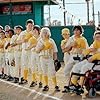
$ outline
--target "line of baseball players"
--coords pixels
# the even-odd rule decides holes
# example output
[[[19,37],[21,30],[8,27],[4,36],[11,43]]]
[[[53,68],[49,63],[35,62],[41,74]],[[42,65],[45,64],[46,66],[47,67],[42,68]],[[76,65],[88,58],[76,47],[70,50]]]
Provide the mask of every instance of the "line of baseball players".
[[[34,20],[30,19],[26,21],[26,30],[23,31],[23,27],[19,25],[15,26],[13,31],[13,29],[12,29],[8,26],[5,27],[5,31],[4,31],[2,26],[0,26],[0,77],[9,81],[14,81],[14,83],[24,84],[28,82],[28,74],[30,73],[32,78],[31,81],[30,87],[33,87],[37,85],[37,82],[39,85],[39,89],[43,87],[43,91],[48,91],[50,86],[48,84],[48,77],[51,77],[54,84],[55,91],[60,91],[58,84],[57,84],[55,67],[54,65],[54,61],[58,59],[57,56],[57,51],[58,53],[57,47],[55,42],[51,37],[51,32],[49,28],[45,27],[41,29],[39,25],[34,25]],[[61,42],[61,47],[62,51],[64,54],[64,63],[65,65],[64,70],[64,74],[66,77],[67,86],[69,81],[70,75],[70,73],[73,72],[82,74],[81,79],[80,77],[80,82],[78,83],[78,77],[74,75],[72,76],[71,81],[72,83],[81,87],[82,87],[84,78],[84,75],[87,70],[91,69],[93,59],[94,60],[100,60],[100,31],[95,32],[94,36],[94,40],[93,44],[89,47],[86,39],[83,35],[83,28],[79,25],[78,25],[73,28],[73,33],[74,33],[71,37],[70,34],[70,30],[67,28],[62,29],[62,37],[64,38]],[[72,58],[77,56],[82,57],[91,53],[94,55],[87,60],[80,62],[76,61]],[[66,91],[66,88],[64,88],[64,91]],[[37,76],[39,77],[37,81]]]

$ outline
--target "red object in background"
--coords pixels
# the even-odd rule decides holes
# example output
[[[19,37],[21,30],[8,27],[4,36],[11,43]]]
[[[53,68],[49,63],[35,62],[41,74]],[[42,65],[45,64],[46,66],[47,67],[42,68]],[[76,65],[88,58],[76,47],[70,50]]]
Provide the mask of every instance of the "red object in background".
[[[14,7],[13,5],[13,12],[18,12],[19,10],[19,5],[15,5]]]
[[[25,10],[25,6],[27,5],[20,5],[19,8],[20,8],[20,12],[26,11]]]
[[[24,14],[31,13],[32,13],[32,5],[30,4],[23,4],[21,5],[13,5],[12,8],[12,14],[23,14],[26,13]],[[10,11],[10,7],[8,6],[4,6],[3,5],[2,10],[1,12],[4,14],[8,14]]]
[[[9,12],[10,9],[9,6],[5,6],[3,7],[2,8],[2,12],[5,13]]]
[[[30,5],[26,5],[25,7],[25,11],[32,12],[32,7]]]

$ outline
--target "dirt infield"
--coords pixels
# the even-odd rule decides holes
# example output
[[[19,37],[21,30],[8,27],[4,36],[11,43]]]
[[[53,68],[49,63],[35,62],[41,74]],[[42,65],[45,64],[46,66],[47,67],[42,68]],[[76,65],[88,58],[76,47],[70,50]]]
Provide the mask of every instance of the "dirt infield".
[[[64,78],[63,72],[63,68],[62,67],[58,73],[57,72],[58,85],[59,85],[61,90],[60,92],[54,92],[53,88],[54,88],[53,84],[52,84],[51,80],[49,80],[50,88],[51,89],[47,92],[42,92],[42,89],[39,89],[37,84],[37,86],[33,88],[29,88],[30,82],[31,82],[30,79],[31,79],[29,74],[29,83],[25,85],[20,85],[5,81],[6,80],[1,80],[0,78],[0,100],[80,100],[83,98],[80,96],[71,96],[71,94],[64,94],[61,92],[63,90],[63,86],[64,86],[66,82]],[[96,100],[100,100],[100,96],[96,96],[98,97],[92,99],[92,100]],[[85,100],[91,100],[91,99],[92,98],[88,98]]]

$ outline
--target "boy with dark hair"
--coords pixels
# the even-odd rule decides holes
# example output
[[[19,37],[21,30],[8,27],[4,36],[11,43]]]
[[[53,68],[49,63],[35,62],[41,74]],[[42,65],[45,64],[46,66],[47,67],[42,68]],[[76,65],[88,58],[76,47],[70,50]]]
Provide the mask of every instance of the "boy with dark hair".
[[[33,36],[32,33],[33,35],[34,21],[31,19],[30,19],[26,21],[26,30],[20,33],[19,38],[19,40],[15,43],[23,45],[22,46],[22,52],[21,59],[22,67],[21,67],[23,70],[23,83],[27,83],[28,81],[28,69],[30,68],[31,64],[30,63],[31,59],[30,55],[31,57],[31,50],[27,50],[27,48],[29,44],[28,45],[28,40]]]
[[[64,73],[66,77],[67,80],[67,82],[70,76],[71,69],[72,69],[74,64],[77,63],[73,58],[73,57],[77,57],[77,56],[81,57],[82,55],[83,50],[87,49],[88,48],[88,44],[86,39],[84,39],[86,38],[82,36],[83,30],[82,32],[82,27],[80,26],[75,26],[73,29],[74,34],[75,35],[71,36],[66,45],[66,51],[70,52],[70,56],[68,61],[64,69]],[[66,92],[66,88],[65,88],[63,92]]]

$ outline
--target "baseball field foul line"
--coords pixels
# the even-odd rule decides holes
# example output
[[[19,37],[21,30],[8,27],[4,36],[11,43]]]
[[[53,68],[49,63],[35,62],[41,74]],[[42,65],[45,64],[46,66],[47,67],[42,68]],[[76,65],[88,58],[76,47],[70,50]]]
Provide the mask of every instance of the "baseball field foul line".
[[[47,94],[45,94],[38,92],[35,90],[25,87],[24,87],[20,85],[16,84],[3,80],[0,79],[0,81],[6,83],[17,87],[22,88],[31,92],[31,93],[35,93],[39,95],[43,95],[42,96],[50,98],[56,100],[63,100],[56,97],[52,96],[51,96]]]

